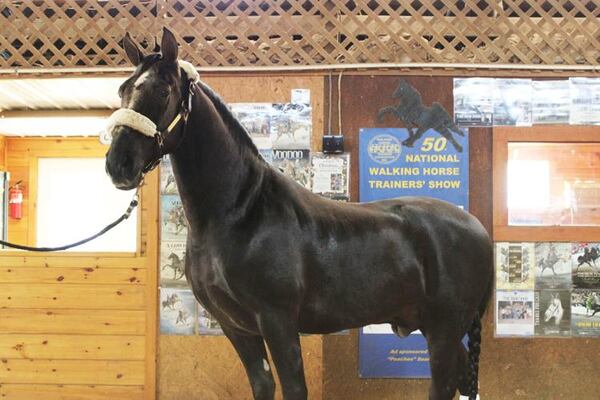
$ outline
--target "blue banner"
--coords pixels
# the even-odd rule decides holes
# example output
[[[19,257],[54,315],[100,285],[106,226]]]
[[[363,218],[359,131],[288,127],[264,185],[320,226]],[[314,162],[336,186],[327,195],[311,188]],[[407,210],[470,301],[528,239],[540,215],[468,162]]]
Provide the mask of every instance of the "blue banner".
[[[408,129],[392,128],[369,128],[360,130],[359,143],[359,174],[360,202],[366,202],[404,196],[426,196],[448,201],[468,211],[468,171],[469,163],[468,132],[464,130],[464,137],[455,136],[456,141],[462,146],[462,151],[457,150],[447,139],[434,130],[428,130],[411,148],[402,144],[409,136]],[[364,378],[379,378],[383,377],[404,378],[430,378],[429,357],[426,340],[420,333],[414,333],[403,339],[395,335],[388,324],[363,327],[359,333],[359,375]]]

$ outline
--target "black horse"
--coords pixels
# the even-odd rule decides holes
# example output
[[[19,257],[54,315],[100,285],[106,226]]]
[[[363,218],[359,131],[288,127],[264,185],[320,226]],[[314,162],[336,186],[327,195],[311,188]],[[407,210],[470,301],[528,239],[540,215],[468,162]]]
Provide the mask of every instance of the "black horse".
[[[132,109],[155,122],[159,130],[175,126],[160,142],[127,126],[116,126],[105,166],[116,188],[131,189],[139,185],[145,172],[161,154],[169,152],[188,223],[186,276],[198,300],[218,320],[246,368],[255,399],[273,400],[275,386],[265,347],[265,341],[279,374],[284,400],[307,399],[307,395],[298,333],[326,333],[378,323],[391,323],[400,335],[421,328],[429,344],[432,379],[429,400],[451,400],[457,390],[476,399],[481,316],[487,306],[493,282],[492,247],[487,233],[477,219],[453,205],[433,199],[412,197],[362,204],[345,204],[318,197],[269,166],[260,156],[252,140],[221,99],[202,82],[189,84],[188,73],[177,65],[178,45],[173,35],[165,29],[161,46],[162,54],[144,56],[128,36],[123,42],[128,57],[138,67],[120,88],[122,107]],[[185,117],[190,94],[192,111],[184,122],[173,122],[181,111]],[[468,354],[460,342],[467,331],[471,340]]]

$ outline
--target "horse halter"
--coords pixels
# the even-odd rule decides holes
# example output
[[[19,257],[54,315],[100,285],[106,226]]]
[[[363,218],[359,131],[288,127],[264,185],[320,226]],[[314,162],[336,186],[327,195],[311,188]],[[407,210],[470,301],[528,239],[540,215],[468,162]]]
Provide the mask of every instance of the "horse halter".
[[[199,81],[199,75],[193,66],[186,61],[178,60],[179,67],[184,70],[188,79],[188,91],[187,98],[182,98],[180,106],[180,110],[175,116],[164,130],[160,130],[152,120],[144,115],[130,108],[121,108],[117,110],[108,118],[107,125],[105,132],[112,137],[112,131],[119,126],[126,126],[138,133],[155,139],[157,156],[146,164],[142,171],[143,176],[158,166],[163,156],[171,152],[165,148],[165,142],[169,136],[182,121],[184,125],[183,132],[185,132],[185,125],[192,109],[192,103],[195,83]],[[183,139],[183,134],[173,149],[177,148]]]

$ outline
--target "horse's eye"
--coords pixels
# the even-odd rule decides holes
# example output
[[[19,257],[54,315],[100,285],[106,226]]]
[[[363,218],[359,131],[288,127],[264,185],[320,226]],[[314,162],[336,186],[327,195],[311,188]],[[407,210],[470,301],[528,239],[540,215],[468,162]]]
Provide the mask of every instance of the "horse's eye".
[[[162,88],[158,90],[158,95],[163,98],[165,98],[169,96],[170,91],[166,88]]]

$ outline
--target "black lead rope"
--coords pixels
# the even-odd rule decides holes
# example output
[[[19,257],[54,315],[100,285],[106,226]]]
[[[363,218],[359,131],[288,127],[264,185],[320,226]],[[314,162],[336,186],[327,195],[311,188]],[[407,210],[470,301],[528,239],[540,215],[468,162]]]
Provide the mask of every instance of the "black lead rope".
[[[85,239],[66,245],[55,247],[36,247],[16,244],[0,240],[0,245],[16,249],[37,252],[50,252],[66,250],[86,243],[97,238],[98,237],[103,235],[125,220],[128,219],[132,212],[137,207],[139,200],[138,193],[141,186],[141,183],[136,192],[127,209],[120,217],[105,227],[97,233]]]

